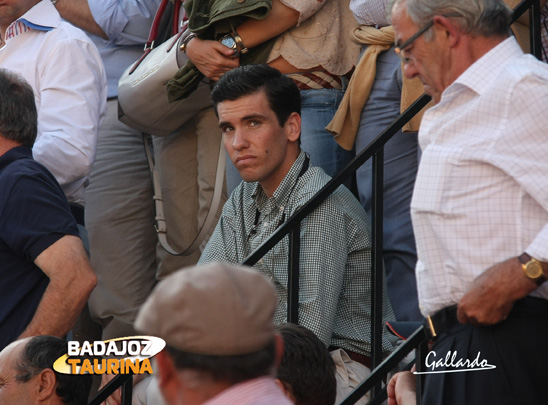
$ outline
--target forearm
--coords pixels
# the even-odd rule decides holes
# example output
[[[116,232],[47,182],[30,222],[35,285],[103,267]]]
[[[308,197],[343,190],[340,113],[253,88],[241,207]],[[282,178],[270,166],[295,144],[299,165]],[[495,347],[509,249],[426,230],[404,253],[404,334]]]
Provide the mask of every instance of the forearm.
[[[78,279],[66,280],[59,282],[51,280],[30,323],[20,336],[19,338],[46,334],[61,337],[65,336],[71,329],[84,306],[88,298],[96,283],[96,278],[92,272],[88,272],[88,275]]]
[[[103,30],[96,22],[92,14],[87,0],[57,0],[56,7],[62,18],[68,21],[72,24],[92,34],[107,40],[109,39],[105,32]]]
[[[92,269],[79,236],[65,235],[38,255],[34,262],[50,280],[49,284],[31,321],[20,337],[32,336],[40,334],[49,334],[57,336],[63,336],[70,330],[85,304],[97,282],[96,277]]]
[[[284,32],[297,25],[299,18],[299,12],[283,4],[278,0],[273,0],[272,5],[272,9],[265,19],[260,20],[248,19],[237,27],[238,34],[242,39],[242,41],[247,48],[252,48],[270,39],[275,37]]]

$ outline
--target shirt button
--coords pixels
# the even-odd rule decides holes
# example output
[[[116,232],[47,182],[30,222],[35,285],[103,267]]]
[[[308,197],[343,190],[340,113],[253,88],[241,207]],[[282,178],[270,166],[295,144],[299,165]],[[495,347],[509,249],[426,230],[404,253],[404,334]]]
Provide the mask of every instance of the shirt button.
[[[245,2],[245,0],[237,0],[237,3],[241,3],[240,4]]]

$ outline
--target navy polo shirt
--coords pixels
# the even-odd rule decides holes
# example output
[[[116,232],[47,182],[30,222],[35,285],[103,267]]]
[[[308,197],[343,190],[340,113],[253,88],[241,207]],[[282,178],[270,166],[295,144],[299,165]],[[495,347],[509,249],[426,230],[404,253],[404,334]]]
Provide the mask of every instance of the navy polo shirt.
[[[29,324],[48,285],[50,279],[33,263],[38,255],[65,235],[78,235],[78,229],[63,191],[53,176],[47,169],[32,158],[32,151],[30,147],[20,146],[10,150],[0,157],[0,350],[19,336]]]

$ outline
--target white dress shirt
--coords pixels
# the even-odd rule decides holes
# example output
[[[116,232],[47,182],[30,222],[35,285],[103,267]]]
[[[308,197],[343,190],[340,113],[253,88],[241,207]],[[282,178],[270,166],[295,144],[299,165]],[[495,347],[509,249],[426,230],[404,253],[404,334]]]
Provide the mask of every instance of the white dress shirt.
[[[538,260],[548,261],[548,65],[540,62],[530,55],[524,55],[514,38],[508,38],[473,64],[443,92],[440,102],[424,114],[419,134],[420,145],[423,151],[411,206],[419,260],[417,264],[417,278],[421,310],[424,315],[430,315],[447,306],[457,303],[477,276],[492,265],[519,255],[525,251]],[[548,298],[548,282],[534,291],[531,295]]]
[[[49,0],[43,0],[30,9],[19,19],[10,25],[5,33],[0,33],[6,40],[5,46],[0,49],[0,67],[15,71],[24,77],[33,88],[38,112],[38,136],[33,149],[33,157],[49,169],[61,185],[69,202],[84,205],[84,188],[87,181],[87,176],[94,162],[98,128],[106,112],[106,78],[102,62],[97,49],[84,32],[61,20],[58,12]]]

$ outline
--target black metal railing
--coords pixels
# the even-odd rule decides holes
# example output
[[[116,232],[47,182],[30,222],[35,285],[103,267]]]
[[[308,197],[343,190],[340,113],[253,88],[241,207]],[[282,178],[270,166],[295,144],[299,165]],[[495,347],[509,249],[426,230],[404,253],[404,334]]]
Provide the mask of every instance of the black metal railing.
[[[363,164],[369,159],[373,158],[373,192],[374,200],[372,204],[372,299],[372,318],[371,333],[373,370],[369,378],[363,382],[350,394],[345,398],[341,405],[352,405],[369,391],[374,390],[369,404],[381,404],[386,398],[386,389],[380,389],[381,383],[386,380],[387,374],[396,368],[405,357],[413,350],[418,350],[417,358],[423,358],[423,353],[426,349],[426,342],[423,327],[419,328],[395,351],[383,361],[382,350],[382,331],[384,327],[382,316],[382,286],[384,282],[382,269],[383,233],[383,174],[384,162],[383,149],[385,144],[430,101],[430,96],[423,95],[397,118],[362,151],[306,203],[298,210],[263,243],[241,263],[245,265],[252,266],[286,236],[289,234],[288,289],[287,322],[298,323],[299,271],[300,241],[300,223]],[[526,12],[530,10],[530,33],[531,53],[541,60],[542,53],[540,35],[540,6],[538,0],[523,0],[514,10],[511,21],[513,23]],[[132,380],[130,375],[121,375],[116,377],[98,393],[88,405],[99,405],[118,388],[122,386],[122,405],[131,405]],[[417,381],[417,399],[420,404],[421,382],[420,377]],[[423,362],[417,362],[417,371],[421,371]]]

